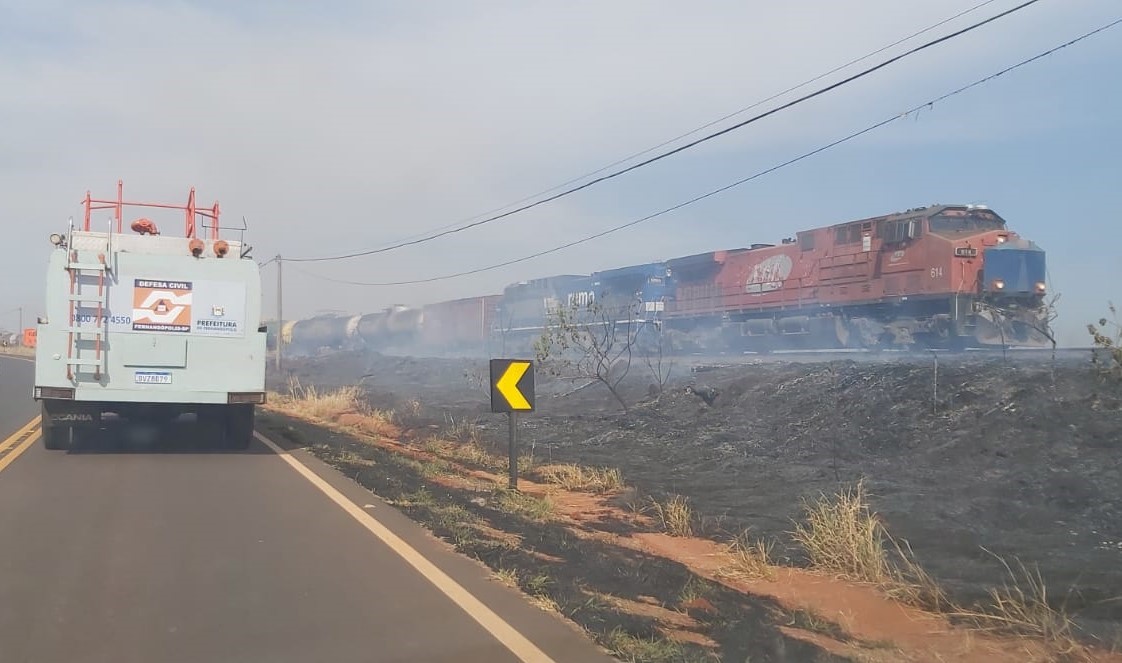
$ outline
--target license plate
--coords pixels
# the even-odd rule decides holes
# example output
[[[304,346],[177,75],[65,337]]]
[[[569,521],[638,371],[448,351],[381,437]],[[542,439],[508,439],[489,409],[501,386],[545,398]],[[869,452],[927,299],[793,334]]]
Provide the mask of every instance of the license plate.
[[[171,384],[171,374],[168,372],[136,372],[134,375],[135,382],[139,384]]]

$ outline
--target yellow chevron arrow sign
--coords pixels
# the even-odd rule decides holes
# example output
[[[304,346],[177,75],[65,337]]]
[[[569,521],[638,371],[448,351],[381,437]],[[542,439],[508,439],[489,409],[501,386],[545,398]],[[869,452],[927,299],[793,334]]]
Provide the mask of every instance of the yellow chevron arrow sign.
[[[491,386],[491,403],[493,412],[534,411],[534,381],[533,362],[528,360],[506,359],[491,359],[490,364]]]

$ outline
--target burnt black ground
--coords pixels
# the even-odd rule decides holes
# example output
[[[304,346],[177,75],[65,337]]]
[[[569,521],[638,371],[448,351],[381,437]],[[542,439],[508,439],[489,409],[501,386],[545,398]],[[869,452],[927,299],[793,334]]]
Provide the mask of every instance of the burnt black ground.
[[[801,560],[788,535],[804,500],[863,479],[890,533],[909,542],[921,564],[961,602],[977,600],[1009,578],[995,554],[1040,570],[1057,605],[1063,604],[1089,633],[1112,642],[1122,621],[1122,553],[1122,462],[1118,453],[1122,428],[1122,390],[1095,377],[1085,352],[1065,352],[1053,363],[1046,353],[940,357],[936,396],[935,367],[931,356],[863,356],[828,361],[769,359],[678,360],[672,380],[658,399],[650,396],[651,372],[636,360],[626,383],[631,410],[624,416],[599,384],[571,393],[581,382],[549,380],[539,372],[538,411],[524,418],[523,451],[541,459],[620,467],[628,483],[650,494],[680,493],[731,534],[749,527],[754,535],[777,538],[795,563]],[[465,417],[475,420],[494,444],[505,440],[505,418],[489,413],[487,395],[477,382],[485,374],[486,360],[425,359],[350,354],[291,361],[286,372],[309,385],[362,384],[374,406],[404,408],[415,397],[431,425]],[[710,385],[720,392],[712,407],[682,390],[686,384]]]

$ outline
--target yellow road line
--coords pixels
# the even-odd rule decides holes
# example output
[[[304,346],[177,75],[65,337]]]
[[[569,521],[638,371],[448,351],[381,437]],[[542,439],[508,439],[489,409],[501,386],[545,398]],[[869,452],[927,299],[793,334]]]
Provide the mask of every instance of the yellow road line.
[[[41,417],[37,416],[10,436],[0,443],[0,472],[4,469],[32,445],[39,437],[38,433]]]
[[[0,443],[0,452],[13,445],[24,435],[29,432],[40,423],[41,417],[37,416],[21,427]]]
[[[359,507],[286,451],[260,433],[254,435],[282,459],[415,569],[427,580],[478,623],[521,661],[525,663],[555,663],[550,657],[468,591],[370,514]]]

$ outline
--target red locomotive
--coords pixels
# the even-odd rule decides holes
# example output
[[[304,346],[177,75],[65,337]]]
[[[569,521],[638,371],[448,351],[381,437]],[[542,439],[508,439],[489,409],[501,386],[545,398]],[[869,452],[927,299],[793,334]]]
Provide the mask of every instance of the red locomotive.
[[[666,327],[703,339],[715,331],[731,346],[760,351],[782,348],[862,348],[923,346],[960,348],[999,345],[1042,345],[1049,336],[1043,301],[1046,289],[1045,251],[1007,229],[1005,221],[992,210],[981,206],[938,205],[801,232],[777,246],[757,244],[750,248],[714,252],[670,260],[667,264],[677,286],[663,317]]]

